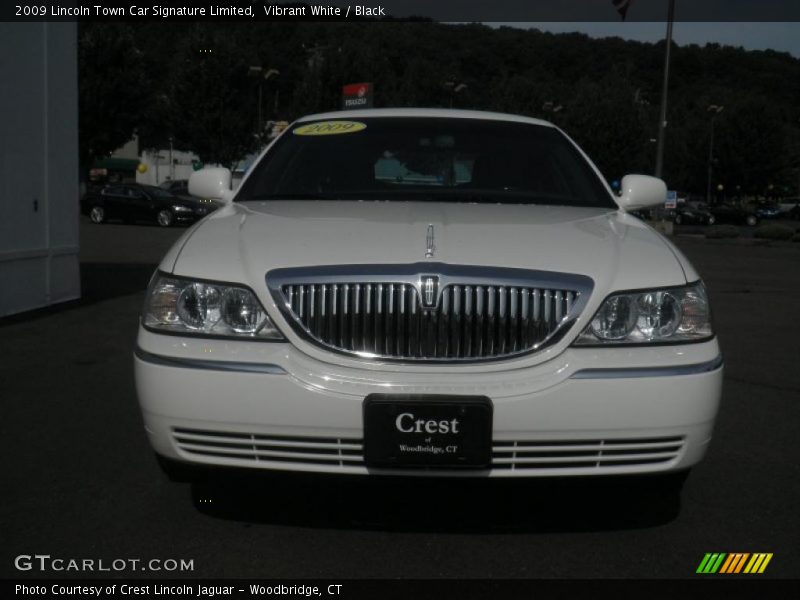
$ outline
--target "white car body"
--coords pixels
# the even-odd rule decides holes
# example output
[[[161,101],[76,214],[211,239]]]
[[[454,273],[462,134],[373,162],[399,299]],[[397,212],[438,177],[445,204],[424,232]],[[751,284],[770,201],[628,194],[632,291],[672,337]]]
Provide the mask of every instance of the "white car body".
[[[709,443],[721,395],[722,361],[716,336],[702,342],[614,347],[577,347],[572,345],[609,295],[617,291],[683,286],[701,279],[686,258],[665,238],[621,209],[505,204],[472,204],[439,202],[271,201],[230,203],[188,230],[161,261],[159,272],[181,277],[241,284],[251,288],[286,342],[168,335],[140,326],[135,357],[135,379],[145,426],[152,448],[165,458],[189,464],[332,473],[514,477],[666,473],[688,469],[702,458]],[[485,361],[401,361],[332,351],[301,334],[264,281],[273,269],[335,268],[339,265],[396,265],[421,273],[442,273],[455,264],[495,271],[499,267],[581,275],[593,280],[593,288],[564,336],[536,351]],[[364,399],[373,394],[408,395],[414,398],[467,396],[491,399],[491,464],[479,469],[374,467],[364,464]],[[407,115],[507,121],[553,126],[533,119],[482,112],[384,109],[314,115],[298,122]],[[435,256],[426,258],[431,227],[435,234]],[[398,425],[408,429],[410,418]]]

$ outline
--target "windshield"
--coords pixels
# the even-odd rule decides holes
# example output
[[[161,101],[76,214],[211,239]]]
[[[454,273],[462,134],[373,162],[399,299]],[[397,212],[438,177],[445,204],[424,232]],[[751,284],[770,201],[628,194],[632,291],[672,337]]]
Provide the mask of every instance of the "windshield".
[[[563,134],[551,127],[515,122],[449,118],[376,118],[349,120],[298,123],[279,140],[246,180],[237,196],[237,201],[294,199],[520,203],[616,208],[610,195],[588,163]]]

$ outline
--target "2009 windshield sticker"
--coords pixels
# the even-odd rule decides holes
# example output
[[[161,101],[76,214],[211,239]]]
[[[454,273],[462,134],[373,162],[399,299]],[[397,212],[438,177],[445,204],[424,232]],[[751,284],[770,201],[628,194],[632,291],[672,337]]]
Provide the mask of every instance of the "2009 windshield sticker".
[[[293,130],[293,134],[298,135],[312,136],[331,135],[338,135],[342,134],[353,133],[364,130],[367,126],[365,123],[354,121],[324,121],[301,126]]]

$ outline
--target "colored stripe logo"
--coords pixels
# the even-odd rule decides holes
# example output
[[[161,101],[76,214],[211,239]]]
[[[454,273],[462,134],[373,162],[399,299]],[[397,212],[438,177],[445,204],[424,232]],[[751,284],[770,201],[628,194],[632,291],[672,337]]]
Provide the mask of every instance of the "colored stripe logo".
[[[773,553],[706,553],[695,573],[702,574],[760,574],[765,572],[767,566],[773,557]]]

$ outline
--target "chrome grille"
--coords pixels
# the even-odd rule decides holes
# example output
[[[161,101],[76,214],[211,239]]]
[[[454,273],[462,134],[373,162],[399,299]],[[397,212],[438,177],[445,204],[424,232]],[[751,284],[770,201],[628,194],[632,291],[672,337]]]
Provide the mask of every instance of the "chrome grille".
[[[585,303],[592,284],[579,276],[561,276],[509,269],[481,270],[469,267],[455,268],[426,264],[410,266],[405,274],[396,265],[388,275],[346,272],[304,274],[294,270],[269,276],[268,281],[278,304],[296,331],[317,344],[332,350],[360,356],[404,360],[480,360],[501,358],[539,349],[561,330],[566,330]],[[435,294],[431,294],[433,278],[436,282]]]

